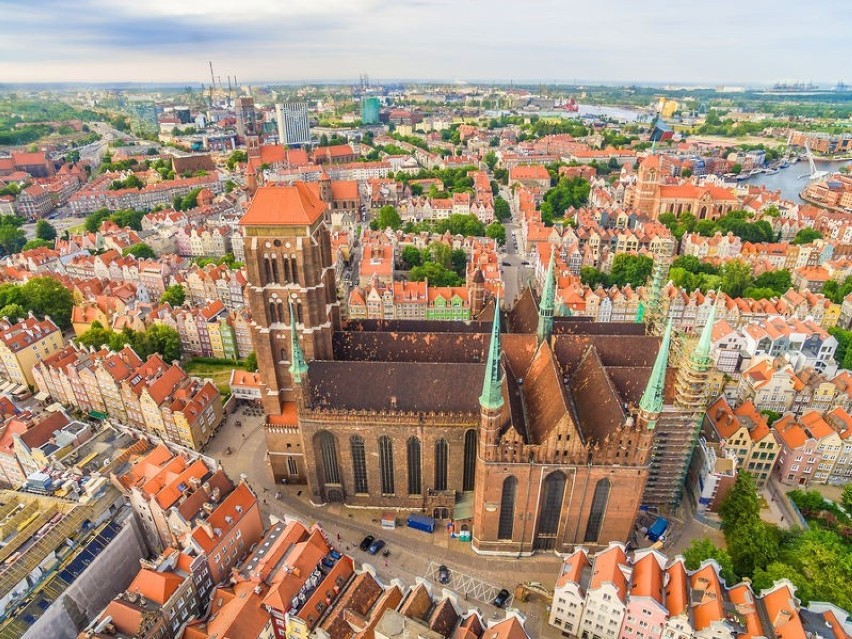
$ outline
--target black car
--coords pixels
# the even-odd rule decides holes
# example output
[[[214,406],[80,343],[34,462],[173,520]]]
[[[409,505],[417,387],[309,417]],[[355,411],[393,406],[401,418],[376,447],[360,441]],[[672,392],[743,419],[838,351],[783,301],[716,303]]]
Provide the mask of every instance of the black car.
[[[503,608],[506,604],[510,596],[509,591],[505,589],[501,589],[495,598],[492,603],[495,607],[499,608]]]
[[[370,544],[367,550],[368,554],[375,555],[383,549],[386,544],[383,540],[377,539]]]
[[[448,584],[450,580],[450,572],[448,568],[444,565],[440,565],[438,569],[438,576],[440,583],[444,584]]]
[[[362,541],[359,546],[360,550],[364,551],[366,552],[375,539],[372,535],[367,535]]]

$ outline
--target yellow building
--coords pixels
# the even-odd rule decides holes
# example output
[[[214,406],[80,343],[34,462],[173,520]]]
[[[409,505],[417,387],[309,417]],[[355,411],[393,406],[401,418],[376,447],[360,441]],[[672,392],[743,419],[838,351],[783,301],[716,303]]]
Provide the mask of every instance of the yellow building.
[[[93,323],[96,321],[104,328],[109,328],[110,324],[110,318],[95,303],[83,303],[72,307],[72,326],[75,334],[78,338],[84,333],[91,329]]]
[[[207,328],[210,345],[213,357],[222,359],[227,357],[225,353],[222,337],[221,330],[222,327],[218,321],[212,321],[207,323]]]
[[[3,369],[2,374],[4,378],[13,382],[29,386],[35,385],[32,370],[36,364],[61,349],[64,343],[61,332],[54,322],[48,318],[40,321],[31,315],[13,325],[7,321],[0,321],[0,359]]]

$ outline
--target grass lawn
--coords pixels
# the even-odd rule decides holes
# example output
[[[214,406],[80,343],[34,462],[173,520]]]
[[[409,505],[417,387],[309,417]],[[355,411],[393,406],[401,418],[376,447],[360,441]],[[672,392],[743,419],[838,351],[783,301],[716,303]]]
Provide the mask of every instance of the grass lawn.
[[[187,374],[203,378],[208,378],[212,379],[222,395],[230,394],[229,382],[232,370],[236,369],[245,370],[244,366],[240,363],[212,363],[191,359],[185,363],[183,367]]]

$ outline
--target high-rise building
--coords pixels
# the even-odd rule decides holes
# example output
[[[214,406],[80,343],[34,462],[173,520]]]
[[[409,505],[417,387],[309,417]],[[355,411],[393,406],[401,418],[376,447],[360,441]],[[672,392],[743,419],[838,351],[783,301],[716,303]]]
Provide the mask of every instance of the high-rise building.
[[[303,102],[276,104],[276,112],[278,128],[279,143],[288,145],[305,144],[310,143],[311,137],[307,103]]]
[[[258,134],[258,123],[257,114],[253,97],[239,97],[236,101],[236,126],[238,135],[241,137]]]
[[[299,183],[284,187],[260,187],[242,221],[253,324],[252,332],[260,371],[269,459],[276,482],[305,483],[314,502],[341,502],[358,507],[410,509],[453,521],[457,533],[471,538],[474,550],[482,554],[525,556],[539,550],[565,550],[580,542],[595,547],[630,535],[640,505],[659,424],[673,415],[694,416],[674,404],[668,355],[671,327],[662,339],[646,334],[642,323],[600,324],[554,314],[555,265],[550,263],[540,304],[528,288],[508,313],[492,301],[480,317],[494,320],[462,322],[351,321],[345,329],[340,327],[327,220],[328,208],[318,184]]]
[[[366,125],[379,124],[379,99],[373,95],[368,97],[363,97],[361,101],[361,116],[362,124]]]

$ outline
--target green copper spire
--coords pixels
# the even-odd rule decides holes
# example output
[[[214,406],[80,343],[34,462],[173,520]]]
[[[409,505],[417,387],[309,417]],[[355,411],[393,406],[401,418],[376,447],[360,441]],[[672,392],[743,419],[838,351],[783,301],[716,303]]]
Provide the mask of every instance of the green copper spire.
[[[692,360],[697,364],[704,366],[708,366],[710,362],[710,351],[712,340],[713,325],[715,324],[716,312],[716,304],[715,301],[708,316],[707,321],[702,331],[699,342],[692,355]]]
[[[555,271],[555,257],[556,247],[551,247],[551,254],[547,271],[543,284],[542,295],[539,306],[539,317],[537,335],[538,343],[548,340],[552,334],[553,318],[555,307],[555,294],[556,282],[554,273]]]
[[[671,318],[667,324],[660,347],[652,372],[645,390],[639,404],[640,409],[647,413],[654,414],[658,414],[662,412],[663,404],[663,397],[668,358],[671,340],[672,325]]]
[[[496,410],[502,407],[504,402],[502,392],[502,377],[500,365],[501,350],[500,345],[500,301],[498,296],[495,306],[495,316],[492,328],[491,340],[489,346],[482,392],[479,398],[479,402],[482,408],[488,410]]]
[[[291,300],[289,304],[290,315],[291,337],[291,361],[289,371],[296,383],[301,383],[302,379],[308,372],[308,366],[306,362],[301,348],[299,344],[299,339],[296,327],[296,316],[294,304]]]

